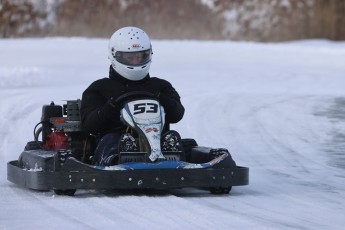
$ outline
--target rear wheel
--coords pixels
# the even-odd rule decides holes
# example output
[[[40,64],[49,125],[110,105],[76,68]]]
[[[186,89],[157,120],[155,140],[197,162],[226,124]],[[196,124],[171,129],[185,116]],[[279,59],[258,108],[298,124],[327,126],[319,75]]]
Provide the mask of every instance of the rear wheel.
[[[35,150],[43,149],[43,142],[41,141],[29,141],[31,142],[27,142],[26,147],[25,145],[24,151]]]
[[[189,162],[191,161],[191,154],[192,148],[198,146],[197,142],[194,139],[190,138],[185,138],[181,140],[185,155],[186,161]]]

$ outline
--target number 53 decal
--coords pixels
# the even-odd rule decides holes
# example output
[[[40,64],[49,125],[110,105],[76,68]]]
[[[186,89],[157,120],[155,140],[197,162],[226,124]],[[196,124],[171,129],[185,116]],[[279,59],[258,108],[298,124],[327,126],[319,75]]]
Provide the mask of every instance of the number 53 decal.
[[[134,104],[134,115],[143,113],[147,112],[145,113],[157,113],[158,111],[158,104],[152,103],[137,103],[139,104]]]

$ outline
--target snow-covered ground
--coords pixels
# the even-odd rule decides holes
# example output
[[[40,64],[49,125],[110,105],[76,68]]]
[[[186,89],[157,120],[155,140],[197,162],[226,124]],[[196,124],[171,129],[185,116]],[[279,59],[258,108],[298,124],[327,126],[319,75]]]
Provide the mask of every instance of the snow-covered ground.
[[[109,63],[107,59],[107,40],[79,38],[49,38],[45,39],[22,39],[0,40],[0,229],[187,229],[344,229],[345,219],[345,42],[306,41],[272,44],[237,42],[152,41],[154,53],[151,74],[169,80],[179,92],[186,109],[185,117],[180,123],[172,126],[185,138],[194,137],[200,145],[229,148],[237,164],[250,167],[250,186],[234,187],[229,195],[214,196],[203,190],[193,189],[174,190],[163,192],[113,191],[109,192],[78,190],[75,197],[56,196],[53,192],[38,192],[22,188],[7,181],[6,163],[18,157],[27,141],[33,138],[33,128],[40,119],[42,105],[54,102],[62,104],[63,100],[80,98],[83,91],[92,81],[107,76]]]

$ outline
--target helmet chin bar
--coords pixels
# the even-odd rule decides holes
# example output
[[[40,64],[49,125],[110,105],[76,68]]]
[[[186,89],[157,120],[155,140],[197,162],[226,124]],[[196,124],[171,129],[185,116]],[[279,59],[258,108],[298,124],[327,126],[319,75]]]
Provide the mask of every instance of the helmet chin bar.
[[[153,162],[159,159],[165,159],[162,153],[161,148],[161,136],[165,121],[164,119],[165,115],[164,109],[157,100],[147,99],[137,100],[126,103],[124,107],[121,111],[121,119],[124,123],[128,125],[137,131],[139,135],[143,137],[147,144],[149,148],[149,159]]]
[[[123,64],[116,62],[118,63],[113,63],[112,61],[112,66],[115,71],[125,78],[129,80],[136,81],[141,80],[146,77],[149,72],[151,62],[144,64],[146,65],[140,66],[127,66]]]

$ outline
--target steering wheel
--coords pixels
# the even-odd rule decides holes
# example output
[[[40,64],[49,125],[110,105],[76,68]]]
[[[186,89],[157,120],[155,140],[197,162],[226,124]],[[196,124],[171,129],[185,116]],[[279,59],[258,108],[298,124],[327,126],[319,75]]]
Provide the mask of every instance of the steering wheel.
[[[148,98],[157,99],[154,94],[149,92],[143,91],[131,91],[133,92],[129,92],[122,95],[115,100],[116,103],[120,105],[121,104],[122,104],[126,101],[133,99],[142,98]]]

